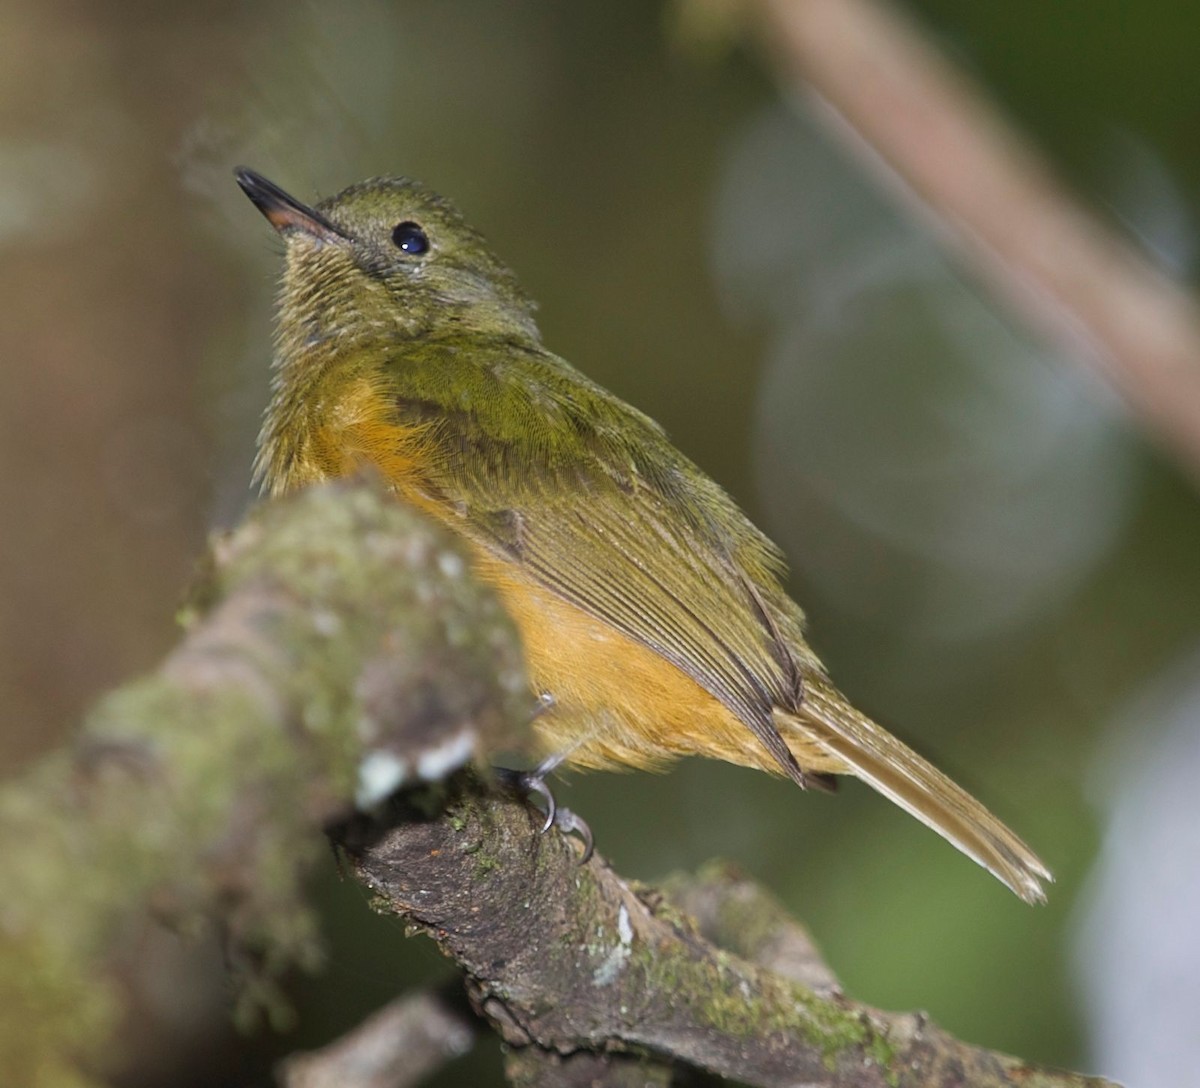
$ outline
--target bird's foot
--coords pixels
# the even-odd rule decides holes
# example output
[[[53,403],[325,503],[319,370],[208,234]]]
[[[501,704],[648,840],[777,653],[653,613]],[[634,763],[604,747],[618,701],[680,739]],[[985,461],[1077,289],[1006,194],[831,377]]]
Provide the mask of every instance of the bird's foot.
[[[546,759],[531,771],[517,771],[500,767],[495,771],[501,779],[523,794],[540,799],[545,812],[545,821],[540,831],[543,835],[552,827],[556,827],[566,835],[577,834],[584,849],[578,864],[585,864],[592,856],[594,845],[593,835],[587,823],[570,809],[558,805],[545,779],[566,759],[566,753],[556,753]]]

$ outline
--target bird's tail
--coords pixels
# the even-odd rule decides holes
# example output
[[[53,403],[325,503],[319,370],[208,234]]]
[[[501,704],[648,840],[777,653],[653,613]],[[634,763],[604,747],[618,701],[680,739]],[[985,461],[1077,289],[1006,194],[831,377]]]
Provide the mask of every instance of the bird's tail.
[[[845,772],[855,775],[937,832],[1003,882],[1027,903],[1045,902],[1041,880],[1053,881],[1051,873],[1029,847],[980,803],[892,735],[853,708],[835,688],[817,681],[806,683],[802,703],[796,714],[776,711],[784,738],[799,729],[802,747],[816,746],[834,760],[845,764]]]

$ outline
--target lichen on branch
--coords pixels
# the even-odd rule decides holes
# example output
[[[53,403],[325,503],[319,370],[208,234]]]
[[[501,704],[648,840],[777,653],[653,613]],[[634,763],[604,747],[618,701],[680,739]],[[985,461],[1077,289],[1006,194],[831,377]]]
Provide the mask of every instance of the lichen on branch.
[[[382,908],[430,935],[463,972],[472,1004],[509,1044],[508,1076],[517,1084],[666,1085],[679,1069],[694,1069],[762,1088],[802,1083],[852,1088],[973,1084],[974,1088],[1100,1088],[1106,1082],[1029,1065],[951,1038],[921,1015],[884,1013],[844,997],[802,928],[768,894],[723,866],[655,888],[625,882],[598,854],[581,865],[577,843],[556,832],[541,834],[542,817],[522,799],[467,771],[450,777],[434,807],[416,808],[413,792],[355,816],[355,800],[515,746],[533,714],[512,626],[444,531],[369,486],[319,488],[260,508],[238,530],[217,540],[187,614],[187,634],[158,670],[99,702],[75,742],[0,789],[0,843],[8,892],[0,903],[0,1064],[6,1083],[52,1088],[95,1088],[122,1011],[122,992],[108,970],[122,936],[150,916],[184,933],[216,928],[246,969],[247,995],[278,1013],[271,986],[285,968],[318,964],[321,950],[303,880],[332,832]],[[368,1025],[306,1069],[353,1066],[382,1036]]]
[[[257,1003],[279,1013],[271,983],[285,968],[318,964],[321,945],[303,891],[306,872],[327,851],[322,828],[350,812],[366,768],[383,766],[395,784],[432,750],[443,765],[456,752],[461,761],[513,744],[512,727],[528,723],[529,705],[515,634],[492,594],[472,580],[457,542],[426,519],[369,486],[336,486],[262,506],[237,530],[216,540],[187,614],[187,635],[156,671],[111,693],[93,709],[70,750],[57,752],[0,791],[0,856],[4,857],[6,893],[0,907],[0,1063],[6,1083],[72,1088],[93,1082],[80,1067],[97,1063],[123,1010],[106,963],[121,934],[149,915],[185,933],[216,925],[246,969],[243,1010]]]

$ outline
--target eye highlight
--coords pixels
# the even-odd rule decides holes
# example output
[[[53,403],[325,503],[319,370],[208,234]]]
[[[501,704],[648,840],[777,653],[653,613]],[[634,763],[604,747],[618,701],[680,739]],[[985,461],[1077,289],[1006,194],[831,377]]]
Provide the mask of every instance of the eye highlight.
[[[430,248],[430,243],[428,237],[424,231],[417,223],[410,221],[405,221],[398,224],[392,231],[392,241],[400,249],[410,255],[417,256],[425,254]]]

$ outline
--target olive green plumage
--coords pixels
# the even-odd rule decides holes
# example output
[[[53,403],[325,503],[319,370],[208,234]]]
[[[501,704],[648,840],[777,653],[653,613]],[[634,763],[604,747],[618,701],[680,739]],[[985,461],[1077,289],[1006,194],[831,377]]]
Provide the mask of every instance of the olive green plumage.
[[[270,481],[281,477],[269,467],[294,436],[295,403],[306,400],[293,372],[305,371],[305,385],[323,372],[317,361],[327,357],[337,368],[328,378],[341,384],[352,374],[371,374],[403,423],[429,426],[431,455],[426,471],[430,492],[470,514],[460,523],[464,534],[510,553],[554,590],[663,654],[762,733],[770,732],[772,707],[798,705],[801,668],[822,669],[801,636],[802,613],[779,586],[784,558],[720,487],[673,446],[659,425],[542,347],[531,303],[511,273],[449,202],[407,178],[365,180],[315,208],[354,239],[355,268],[323,279],[316,268],[289,279],[287,304],[296,310],[304,341],[280,345],[281,374],[261,445],[258,475]],[[418,221],[438,251],[414,276],[413,261],[390,242],[395,224]]]
[[[405,178],[373,178],[309,209],[249,170],[238,181],[287,240],[273,398],[260,439],[257,475],[273,493],[372,463],[393,485],[399,497],[433,512],[474,545],[480,574],[499,586],[526,639],[532,675],[563,701],[541,725],[585,765],[648,764],[695,751],[787,774],[804,786],[823,782],[828,771],[857,774],[955,843],[1028,900],[1040,898],[1045,866],[986,809],[844,700],[803,638],[803,614],[782,589],[783,557],[719,486],[673,446],[658,425],[543,348],[529,301],[508,269],[448,202]],[[578,675],[615,661],[628,663],[630,692],[618,676]],[[672,669],[698,684],[694,697]]]

